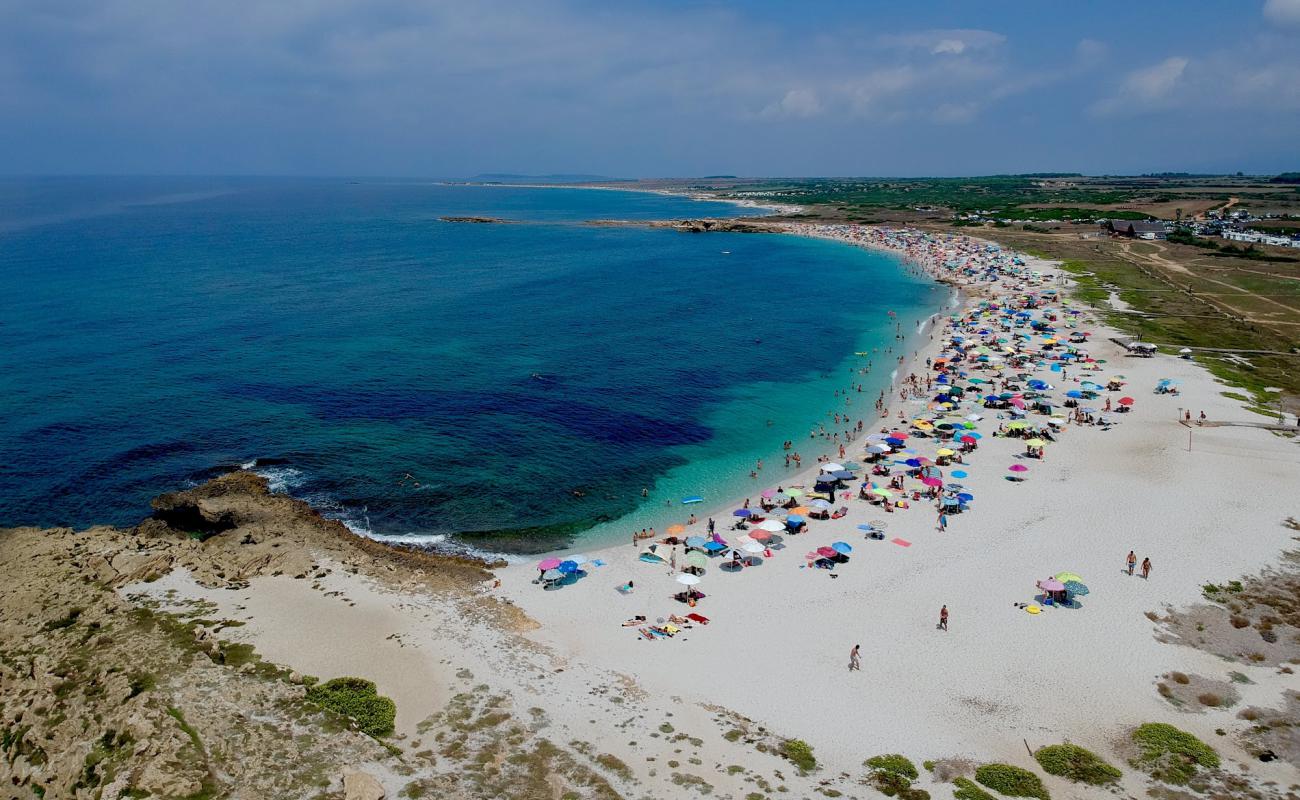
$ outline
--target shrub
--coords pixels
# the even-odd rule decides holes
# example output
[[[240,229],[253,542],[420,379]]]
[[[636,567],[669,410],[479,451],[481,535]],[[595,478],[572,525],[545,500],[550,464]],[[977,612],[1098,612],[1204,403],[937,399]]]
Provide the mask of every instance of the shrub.
[[[1190,681],[1190,677],[1183,673],[1174,671],[1170,673],[1169,676],[1175,683],[1182,684],[1188,684]]]
[[[1220,759],[1215,750],[1191,734],[1164,723],[1146,723],[1134,730],[1132,737],[1142,750],[1137,762],[1159,780],[1178,785],[1186,784],[1199,767],[1216,768],[1220,765]]]
[[[1012,797],[1035,797],[1041,800],[1050,800],[1049,793],[1035,773],[1011,765],[994,763],[981,766],[976,770],[975,779],[981,784],[1002,794]]]
[[[1095,785],[1101,785],[1115,781],[1122,775],[1121,771],[1094,753],[1082,747],[1068,743],[1040,748],[1033,756],[1048,774],[1064,777],[1074,781]]]
[[[813,753],[813,748],[804,741],[796,739],[784,740],[781,749],[781,754],[796,765],[802,772],[810,772],[816,768],[816,760]]]
[[[387,735],[394,730],[395,704],[390,698],[378,695],[375,684],[365,679],[353,677],[340,677],[309,688],[306,695],[308,700],[320,706],[353,719],[364,733],[377,737]]]
[[[885,754],[868,758],[863,765],[870,767],[875,771],[881,771],[888,772],[903,776],[910,780],[916,779],[919,775],[918,771],[913,763],[907,757],[900,754]]]
[[[1206,692],[1198,695],[1198,701],[1203,705],[1209,707],[1217,707],[1224,704],[1224,700],[1220,695],[1210,692]]]
[[[993,795],[985,791],[969,779],[962,777],[957,777],[953,782],[957,788],[953,792],[955,800],[997,800]]]

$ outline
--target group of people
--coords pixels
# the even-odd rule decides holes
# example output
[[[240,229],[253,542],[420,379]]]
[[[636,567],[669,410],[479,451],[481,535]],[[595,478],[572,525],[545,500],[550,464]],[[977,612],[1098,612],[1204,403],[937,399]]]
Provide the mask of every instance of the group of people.
[[[1128,554],[1126,560],[1126,564],[1127,572],[1130,576],[1134,575],[1138,562],[1134,551],[1131,550]],[[1143,557],[1141,564],[1141,575],[1144,579],[1148,579],[1152,568],[1152,565],[1149,557]]]

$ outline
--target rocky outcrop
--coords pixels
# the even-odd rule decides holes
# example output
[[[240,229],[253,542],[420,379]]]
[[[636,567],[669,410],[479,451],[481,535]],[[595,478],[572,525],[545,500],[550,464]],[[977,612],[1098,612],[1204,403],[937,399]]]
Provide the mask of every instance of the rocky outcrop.
[[[700,218],[664,221],[651,223],[651,227],[665,227],[687,233],[720,232],[759,233],[776,233],[783,232],[782,226],[776,223],[753,220]]]
[[[443,216],[439,218],[442,222],[480,224],[503,224],[509,221],[500,218],[481,216]]]

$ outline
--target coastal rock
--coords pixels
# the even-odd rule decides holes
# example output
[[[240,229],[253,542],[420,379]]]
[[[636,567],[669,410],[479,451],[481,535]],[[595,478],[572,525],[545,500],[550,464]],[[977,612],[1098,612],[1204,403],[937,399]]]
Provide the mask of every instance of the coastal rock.
[[[651,227],[665,227],[687,233],[718,232],[763,233],[778,233],[784,229],[779,225],[770,222],[754,221],[739,219],[724,219],[700,218],[665,221],[651,223]]]
[[[500,218],[483,216],[443,216],[439,218],[442,222],[480,224],[503,224],[509,221]]]
[[[344,772],[343,778],[344,794],[345,800],[383,800],[386,796],[386,791],[380,782],[370,774],[357,770],[350,769]]]

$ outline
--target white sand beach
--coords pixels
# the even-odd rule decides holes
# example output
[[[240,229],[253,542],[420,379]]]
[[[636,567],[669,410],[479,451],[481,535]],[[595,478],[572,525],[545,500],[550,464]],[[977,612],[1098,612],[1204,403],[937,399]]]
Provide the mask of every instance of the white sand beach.
[[[1195,649],[1159,641],[1159,625],[1145,615],[1201,602],[1201,585],[1259,571],[1295,543],[1283,520],[1299,512],[1300,460],[1294,438],[1257,427],[1184,425],[1184,409],[1213,422],[1271,423],[1222,395],[1223,387],[1196,363],[1166,355],[1137,359],[1109,339],[1117,334],[1084,313],[1073,328],[1092,332],[1086,354],[1105,363],[1095,373],[1068,366],[1068,379],[1042,365],[1027,370],[1062,394],[1084,382],[1122,375],[1123,389],[1095,399],[1134,397],[1131,412],[1113,414],[1112,426],[1063,424],[1041,459],[1024,459],[1024,440],[992,435],[1011,415],[974,404],[951,413],[980,414],[978,449],[943,470],[968,473],[959,482],[974,500],[940,532],[932,500],[889,513],[858,498],[853,481],[846,517],[811,523],[756,565],[731,573],[711,559],[697,588],[707,595],[692,609],[675,600],[677,571],[637,559],[646,542],[590,551],[586,577],[556,590],[543,590],[534,561],[509,566],[475,598],[431,597],[337,570],[317,588],[285,577],[257,578],[246,591],[205,590],[180,573],[126,589],[163,599],[204,598],[247,625],[222,634],[255,644],[268,658],[313,675],[365,674],[396,700],[403,747],[420,739],[420,723],[455,694],[481,683],[509,697],[516,716],[531,706],[546,709],[555,742],[586,741],[630,766],[638,797],[683,797],[679,773],[701,776],[718,796],[742,797],[754,790],[756,774],[802,798],[823,785],[856,797],[872,793],[859,783],[864,757],[894,751],[920,761],[956,757],[1037,767],[1026,749],[1072,740],[1122,765],[1125,731],[1142,722],[1163,721],[1185,728],[1239,761],[1251,758],[1217,729],[1234,725],[1234,710],[1182,711],[1156,693],[1158,676],[1175,669],[1222,680],[1233,669],[1247,674],[1242,703],[1276,706],[1284,689],[1300,689],[1300,680],[1273,667],[1232,664]],[[785,760],[722,736],[736,724],[731,714],[813,746],[821,769],[799,777]],[[1049,264],[1026,258],[1023,273],[963,287],[972,309],[983,299],[1070,286]],[[1091,591],[1074,608],[1048,607],[1033,615],[1017,604],[1035,603],[1035,582],[1064,571],[1078,573]],[[668,638],[646,639],[623,621],[644,614],[648,623],[693,611],[709,619]],[[935,412],[931,393],[905,401],[887,397],[892,430]],[[877,230],[825,226],[797,231],[872,246],[890,246]],[[830,570],[810,568],[805,554],[838,541],[852,545],[850,560]],[[1252,762],[1252,776],[1286,786],[1300,782],[1300,772],[1283,761]],[[905,256],[941,270],[945,244],[913,236]],[[817,464],[795,476],[769,470],[755,483],[751,506],[762,489],[811,483]],[[714,512],[718,533],[732,543],[743,531],[729,530],[744,497]],[[1048,776],[1047,786],[1061,797],[1108,795]],[[1123,569],[1129,550],[1154,565],[1148,580]],[[937,335],[912,368],[920,374],[949,339]],[[876,423],[848,445],[847,460],[860,462]],[[1146,791],[1143,775],[1127,769],[1122,787],[1133,796]],[[499,599],[522,611],[514,627],[499,625]],[[885,520],[885,539],[870,540],[858,526]],[[934,457],[935,440],[908,438],[916,454]],[[1160,379],[1178,380],[1179,395],[1153,393]],[[848,670],[849,650],[862,645],[862,671]],[[951,613],[949,630],[936,629],[943,605]],[[1023,480],[1008,480],[1012,464],[1026,464]],[[705,534],[704,514],[683,536]],[[959,238],[970,252],[981,243]],[[953,270],[954,284],[971,281]]]

